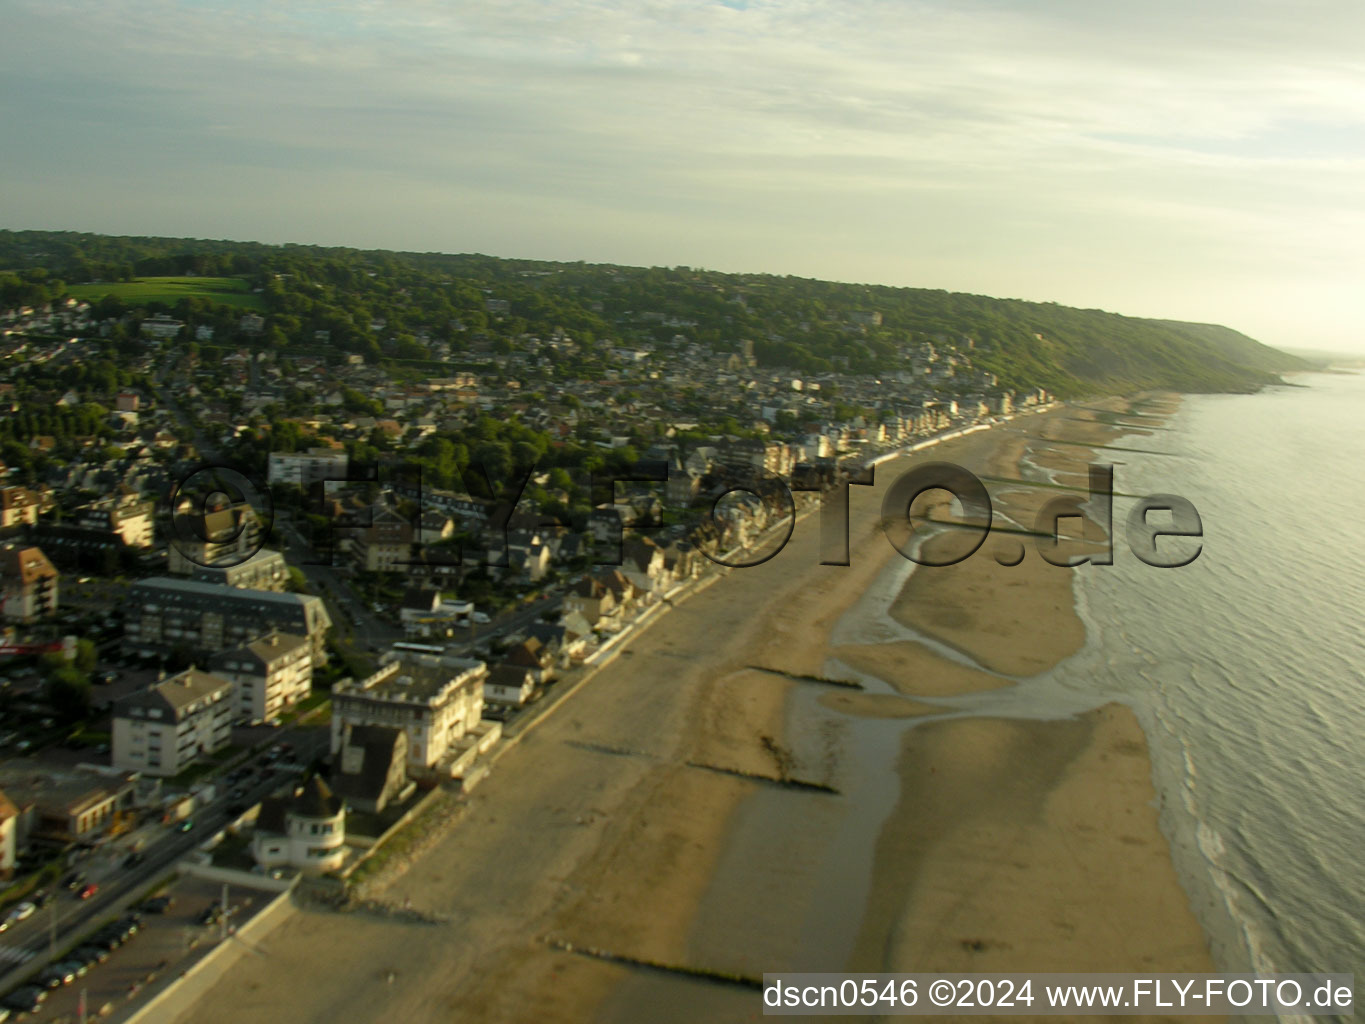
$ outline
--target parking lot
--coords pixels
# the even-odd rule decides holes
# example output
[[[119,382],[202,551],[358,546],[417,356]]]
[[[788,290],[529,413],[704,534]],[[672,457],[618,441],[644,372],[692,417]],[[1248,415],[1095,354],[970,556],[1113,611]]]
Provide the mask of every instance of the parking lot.
[[[163,891],[174,903],[162,913],[141,912],[138,932],[109,953],[107,961],[90,966],[86,974],[49,991],[36,1019],[47,1021],[79,1020],[80,1000],[84,991],[86,1012],[92,1019],[107,1006],[117,1021],[180,976],[217,944],[223,931],[234,932],[276,896],[276,892],[241,886],[229,886],[225,922],[208,912],[216,904],[222,907],[223,885],[186,874]]]

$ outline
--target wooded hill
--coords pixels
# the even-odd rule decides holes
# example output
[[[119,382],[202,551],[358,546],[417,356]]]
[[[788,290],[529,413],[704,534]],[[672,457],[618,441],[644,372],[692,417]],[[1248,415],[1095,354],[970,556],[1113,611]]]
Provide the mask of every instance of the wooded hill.
[[[509,352],[562,328],[578,345],[564,372],[593,373],[595,352],[612,345],[700,343],[722,353],[751,347],[759,365],[809,374],[832,371],[884,375],[904,367],[917,347],[927,342],[970,347],[973,364],[997,375],[1003,388],[1045,387],[1062,396],[1159,388],[1187,391],[1250,391],[1277,380],[1276,374],[1309,365],[1224,326],[1130,317],[1093,309],[936,290],[842,283],[762,274],[730,274],[685,267],[651,268],[293,245],[35,231],[0,231],[0,305],[40,305],[76,292],[89,299],[108,286],[97,306],[103,316],[166,312],[190,323],[215,325],[215,343],[233,343],[242,305],[225,302],[222,278],[240,278],[261,302],[267,327],[239,341],[289,351],[359,352],[374,360],[430,360],[438,342],[455,364],[469,348]],[[181,288],[187,294],[173,303],[152,300],[131,285],[140,279],[176,277],[219,278],[214,289]]]

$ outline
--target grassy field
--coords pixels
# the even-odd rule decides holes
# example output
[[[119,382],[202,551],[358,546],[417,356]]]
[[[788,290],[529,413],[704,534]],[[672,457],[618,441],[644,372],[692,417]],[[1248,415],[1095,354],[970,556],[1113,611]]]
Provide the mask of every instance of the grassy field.
[[[216,302],[257,310],[264,309],[262,297],[250,291],[248,282],[242,278],[220,277],[144,277],[133,281],[69,285],[68,292],[74,298],[85,301],[97,301],[107,295],[113,294],[130,305],[151,302],[158,302],[170,305],[183,298],[204,297]]]

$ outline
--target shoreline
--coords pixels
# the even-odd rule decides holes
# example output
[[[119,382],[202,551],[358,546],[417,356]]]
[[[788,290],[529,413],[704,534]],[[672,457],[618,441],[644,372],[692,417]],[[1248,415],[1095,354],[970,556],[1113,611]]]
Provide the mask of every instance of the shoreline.
[[[660,978],[553,949],[544,940],[555,939],[652,960],[748,973],[791,968],[809,909],[810,887],[851,809],[840,795],[781,793],[754,781],[693,766],[848,783],[852,770],[826,742],[849,723],[879,723],[957,751],[993,750],[1001,732],[1067,735],[1072,757],[1032,780],[1037,821],[1013,822],[1011,835],[1031,837],[1039,863],[1049,860],[1043,839],[1097,798],[1152,820],[1141,857],[1171,865],[1154,813],[1131,781],[1109,793],[1109,746],[1134,740],[1121,712],[1105,709],[1094,724],[972,719],[919,721],[942,709],[910,700],[906,693],[933,697],[950,674],[963,693],[1010,681],[949,663],[927,648],[914,654],[929,681],[867,694],[785,679],[749,666],[809,676],[822,674],[834,629],[895,555],[878,527],[880,493],[850,488],[851,566],[818,566],[818,516],[796,531],[786,551],[766,564],[721,578],[703,600],[687,601],[622,646],[632,654],[619,658],[505,758],[472,796],[466,819],[389,888],[388,897],[453,917],[452,930],[382,922],[303,911],[265,945],[268,955],[234,970],[187,1018],[210,1023],[263,1014],[310,1019],[343,1008],[348,1019],[375,1020],[398,1011],[422,1019],[447,1010],[476,1019],[513,1020],[533,1014],[552,1020],[670,1018],[660,1010],[669,997],[679,1020],[748,1018],[757,995],[690,980]],[[891,826],[907,818],[906,793],[957,792],[951,836],[985,850],[971,805],[970,765],[930,771],[935,786],[921,785],[922,754],[902,750],[896,773],[901,794],[867,858],[878,905],[930,906],[935,892],[948,892],[961,860],[909,849]],[[953,440],[941,453],[980,473],[1014,477],[1027,442],[1008,429],[991,429]],[[756,799],[775,808],[786,845],[732,880],[735,838]],[[856,963],[878,948],[898,960],[921,947],[899,911],[857,921]],[[833,722],[828,736],[788,734],[789,712],[797,695]],[[991,608],[1028,609],[1027,587],[1000,585],[988,597]],[[1053,495],[1017,487],[1008,507],[1024,511]],[[1159,879],[1173,915],[1188,902],[1178,882]],[[375,964],[398,966],[400,985],[376,986]],[[1077,911],[1081,925],[1117,910],[1099,901]],[[1136,846],[1117,841],[1094,856],[1133,859]],[[1150,764],[1138,729],[1139,774],[1151,791]],[[593,744],[632,748],[641,756],[614,756],[590,749]],[[981,594],[960,584],[946,591],[970,606]],[[1003,778],[1019,776],[1017,755],[1002,762]],[[1023,422],[1059,425],[1056,409]],[[912,892],[903,876],[908,864],[919,880]],[[1111,967],[1159,969],[1159,960]],[[1004,646],[1016,631],[992,638]]]

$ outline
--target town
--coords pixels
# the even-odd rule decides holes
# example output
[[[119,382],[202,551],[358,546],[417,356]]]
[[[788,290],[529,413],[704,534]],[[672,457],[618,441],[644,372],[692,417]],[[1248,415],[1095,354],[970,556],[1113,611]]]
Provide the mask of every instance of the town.
[[[271,273],[223,294],[134,306],[119,299],[62,295],[0,311],[1,580],[6,636],[0,651],[0,986],[15,1009],[93,1000],[131,1013],[174,989],[171,977],[210,955],[221,937],[268,925],[274,902],[289,894],[353,902],[419,831],[452,811],[506,748],[622,652],[633,634],[734,567],[770,557],[798,518],[877,460],[1052,404],[1046,387],[1003,387],[969,334],[907,332],[892,342],[877,308],[826,310],[820,330],[832,337],[894,346],[886,373],[801,356],[785,367],[774,329],[724,347],[698,340],[716,327],[675,313],[622,311],[609,319],[610,340],[531,328],[513,301],[485,288],[475,308],[436,324],[367,319],[365,344],[335,345],[329,330],[248,308],[292,281]],[[723,302],[741,311],[752,299],[740,288]],[[583,301],[605,316],[609,296]]]

